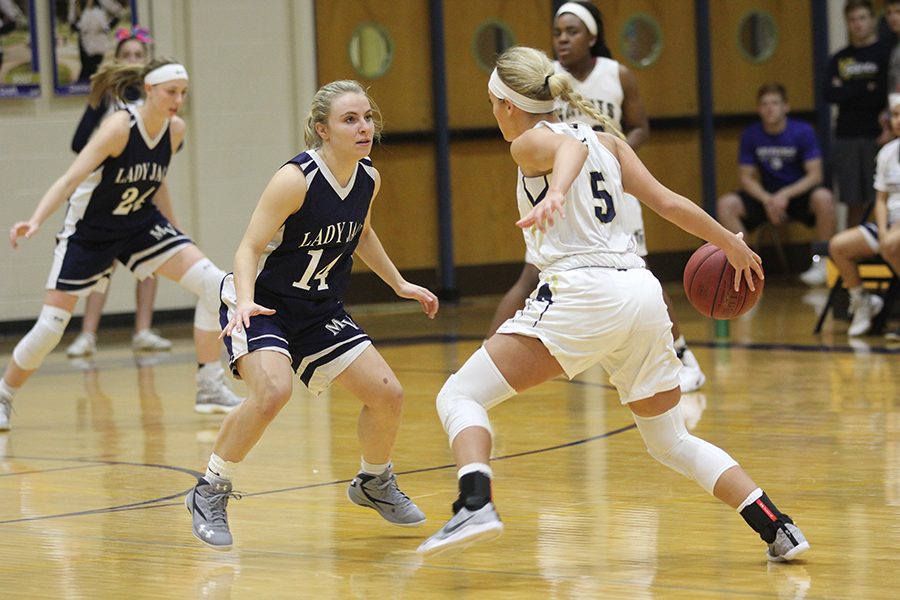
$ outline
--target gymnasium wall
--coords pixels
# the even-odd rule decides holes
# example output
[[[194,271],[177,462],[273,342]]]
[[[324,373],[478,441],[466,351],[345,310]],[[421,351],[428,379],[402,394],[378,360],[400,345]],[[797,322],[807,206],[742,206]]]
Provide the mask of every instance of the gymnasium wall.
[[[366,79],[388,122],[384,145],[373,153],[373,159],[386,176],[373,220],[377,230],[391,230],[391,236],[382,236],[401,269],[427,269],[436,264],[438,252],[431,108],[431,55],[428,40],[429,18],[426,1],[394,3],[377,0],[319,0],[316,7],[319,80],[326,81],[355,73],[346,47],[354,31],[368,23],[379,23],[395,46],[391,68],[382,76]],[[491,21],[506,23],[518,44],[534,45],[552,54],[551,35],[552,3],[545,0],[481,0],[466,3],[466,12],[458,10],[459,2],[444,2],[449,116],[455,264],[460,271],[520,262],[524,250],[521,235],[515,226],[514,165],[492,119],[485,91],[488,72],[478,66],[474,51],[480,26]],[[605,0],[597,3],[603,10],[606,38],[615,58],[623,61],[634,73],[651,122],[651,137],[639,153],[652,172],[665,184],[702,205],[695,21],[693,3],[662,0]],[[764,82],[779,80],[788,84],[793,110],[808,113],[814,110],[810,3],[793,0],[718,0],[710,3],[713,58],[714,103],[720,140],[715,150],[720,194],[737,186],[737,143],[740,131],[756,111],[756,89]],[[646,67],[626,60],[623,32],[629,19],[639,13],[660,23],[661,49],[657,60]],[[767,60],[751,61],[738,45],[740,23],[752,9],[770,14],[777,28],[777,49]],[[682,253],[699,246],[699,241],[645,209],[646,234],[651,254]],[[462,295],[477,291],[477,285],[459,284]],[[506,271],[500,290],[514,279],[515,271]],[[398,222],[397,214],[412,215],[415,228],[405,218]],[[793,237],[808,235],[801,227]]]
[[[214,262],[227,271],[254,205],[270,175],[302,146],[302,121],[316,87],[312,0],[268,0],[262,3],[230,0],[138,0],[139,21],[152,29],[156,56],[177,58],[186,64],[190,77],[189,97],[181,114],[188,126],[184,149],[172,161],[168,179],[179,224]],[[48,2],[38,1],[36,20],[39,32],[42,95],[36,99],[0,99],[0,210],[4,235],[15,221],[28,219],[42,194],[73,161],[69,142],[86,103],[85,97],[54,97],[50,58]],[[56,233],[61,226],[65,210],[64,206],[46,222],[38,234],[14,252],[5,241],[0,249],[0,322],[34,319],[42,302]],[[106,313],[126,313],[134,310],[134,278],[121,266],[113,277]],[[193,296],[165,279],[160,285],[156,306],[160,311],[193,307]]]
[[[217,264],[229,271],[234,251],[264,184],[279,165],[302,148],[302,123],[317,84],[339,78],[356,78],[369,85],[385,116],[384,144],[372,152],[384,183],[374,206],[373,224],[397,266],[433,284],[438,245],[428,0],[268,0],[264,3],[233,0],[138,0],[140,20],[152,28],[158,56],[174,56],[186,62],[191,75],[190,97],[182,114],[188,124],[186,148],[174,159],[169,178],[179,223]],[[514,165],[491,117],[485,89],[488,73],[477,64],[475,33],[484,23],[505,23],[517,42],[551,51],[551,0],[444,0],[455,262],[469,282],[500,266],[513,275],[525,249],[514,225]],[[623,59],[622,30],[629,17],[641,12],[661,23],[662,43],[658,60],[647,68],[631,65],[651,120],[651,137],[639,154],[662,182],[702,205],[693,3],[686,0],[599,0],[613,57]],[[798,0],[716,0],[711,3],[714,97],[717,116],[753,116],[756,89],[760,83],[778,79],[788,84],[794,111],[813,110],[809,3]],[[29,100],[0,99],[0,212],[4,229],[29,216],[40,196],[73,160],[68,141],[84,107],[84,97],[54,97],[49,67],[41,72],[42,97]],[[0,322],[33,319],[42,299],[54,238],[65,211],[59,210],[34,238],[14,252],[6,245],[0,253]],[[378,22],[393,40],[393,63],[383,76],[366,79],[353,70],[347,44],[360,24]],[[753,7],[773,16],[779,33],[777,50],[769,60],[756,64],[743,57],[736,43],[738,20]],[[647,210],[645,216],[650,253],[677,255],[695,247],[699,241],[669,225]],[[725,118],[717,131],[716,160],[719,193],[735,188],[738,126]],[[124,270],[114,277],[107,313],[132,312],[134,283]],[[157,306],[160,311],[192,307],[191,297],[170,281],[161,283]],[[41,57],[50,57],[47,3],[36,2]],[[845,44],[840,0],[829,0],[834,47]],[[481,291],[475,285],[459,285],[463,294]],[[491,279],[498,291],[508,282]]]

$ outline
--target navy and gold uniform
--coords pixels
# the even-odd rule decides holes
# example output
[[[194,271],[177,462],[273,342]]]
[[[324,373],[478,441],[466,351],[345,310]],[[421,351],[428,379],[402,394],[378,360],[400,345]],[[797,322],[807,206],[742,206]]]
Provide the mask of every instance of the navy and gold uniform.
[[[353,262],[352,257],[359,240],[375,189],[375,171],[369,158],[362,158],[346,186],[341,186],[315,150],[307,150],[287,162],[303,172],[307,186],[305,199],[300,209],[286,219],[259,259],[254,295],[255,303],[276,310],[275,315],[257,315],[252,317],[248,328],[225,338],[235,376],[239,376],[235,366],[236,360],[247,353],[264,349],[279,352],[291,358],[293,368],[310,391],[320,394],[372,341],[345,311],[340,297],[348,285]],[[233,274],[228,274],[223,283],[220,322],[224,329],[237,305]]]
[[[47,287],[82,296],[95,289],[105,291],[115,260],[119,260],[141,280],[147,277],[192,240],[179,231],[162,215],[152,200],[165,177],[173,153],[168,120],[154,140],[150,138],[138,111],[129,109],[130,121],[129,139],[122,153],[116,157],[108,157],[76,190],[70,198],[63,228],[57,235],[57,243]]]

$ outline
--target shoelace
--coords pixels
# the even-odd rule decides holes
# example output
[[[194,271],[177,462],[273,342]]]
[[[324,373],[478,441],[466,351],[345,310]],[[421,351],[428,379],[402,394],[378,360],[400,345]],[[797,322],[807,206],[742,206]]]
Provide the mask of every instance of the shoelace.
[[[225,510],[227,505],[227,498],[234,498],[236,501],[242,499],[242,493],[234,491],[215,493],[205,497],[210,508],[211,522],[216,523],[227,524],[227,519]]]
[[[13,409],[11,401],[5,398],[0,398],[0,406],[2,406],[5,411],[7,415],[11,415],[13,413]]]
[[[390,487],[394,495],[398,495],[401,497],[401,501],[405,503],[411,503],[411,501],[407,495],[399,489],[396,483],[396,475],[392,474],[390,478],[381,483],[376,483],[376,488],[380,490],[388,490]],[[395,501],[395,505],[399,503]]]

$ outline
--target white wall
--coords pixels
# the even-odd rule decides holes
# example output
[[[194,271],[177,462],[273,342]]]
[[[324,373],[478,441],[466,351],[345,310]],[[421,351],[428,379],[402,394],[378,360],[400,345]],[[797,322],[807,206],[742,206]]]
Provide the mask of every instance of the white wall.
[[[828,0],[828,17],[829,51],[831,55],[847,46],[848,40],[844,10],[845,0]]]
[[[275,170],[302,148],[302,123],[316,88],[313,0],[268,0],[260,3],[241,0],[139,0],[140,21],[151,28],[157,56],[178,58],[186,64],[190,74],[189,99],[181,115],[189,124],[185,149],[173,159],[168,178],[179,223],[210,258],[226,271],[230,270],[233,253],[263,187]],[[0,230],[5,234],[14,221],[28,219],[42,194],[75,158],[68,148],[74,128],[83,110],[85,98],[54,97],[51,71],[48,2],[35,2],[41,65],[41,98],[27,100],[0,99]],[[0,321],[28,320],[37,316],[51,260],[54,236],[63,221],[64,207],[49,219],[38,234],[14,252],[5,241],[0,246]],[[120,267],[113,278],[106,313],[132,312],[134,283],[128,271]],[[160,286],[157,309],[193,307],[192,296],[166,280]]]

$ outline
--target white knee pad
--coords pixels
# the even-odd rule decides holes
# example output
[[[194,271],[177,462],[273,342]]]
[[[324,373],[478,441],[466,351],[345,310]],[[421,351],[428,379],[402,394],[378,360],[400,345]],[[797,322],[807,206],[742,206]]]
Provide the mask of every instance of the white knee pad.
[[[219,320],[220,294],[220,285],[226,274],[207,258],[203,258],[192,265],[179,280],[179,284],[196,295],[198,299],[195,311],[194,326],[203,331],[221,331]]]
[[[481,347],[466,362],[459,370],[446,381],[436,399],[436,408],[451,445],[456,436],[464,429],[474,426],[481,427],[492,433],[487,413],[488,409],[513,396],[516,392],[506,381],[493,362],[485,348]]]
[[[651,456],[664,465],[699,483],[708,493],[712,494],[716,481],[728,469],[738,464],[732,457],[719,448],[690,434],[686,429],[679,405],[662,414],[654,417],[646,418],[633,414],[634,420]]]
[[[18,342],[13,351],[13,359],[18,366],[25,370],[34,370],[40,367],[44,359],[60,342],[66,327],[71,317],[71,313],[56,307],[44,305],[36,322],[29,332]]]

